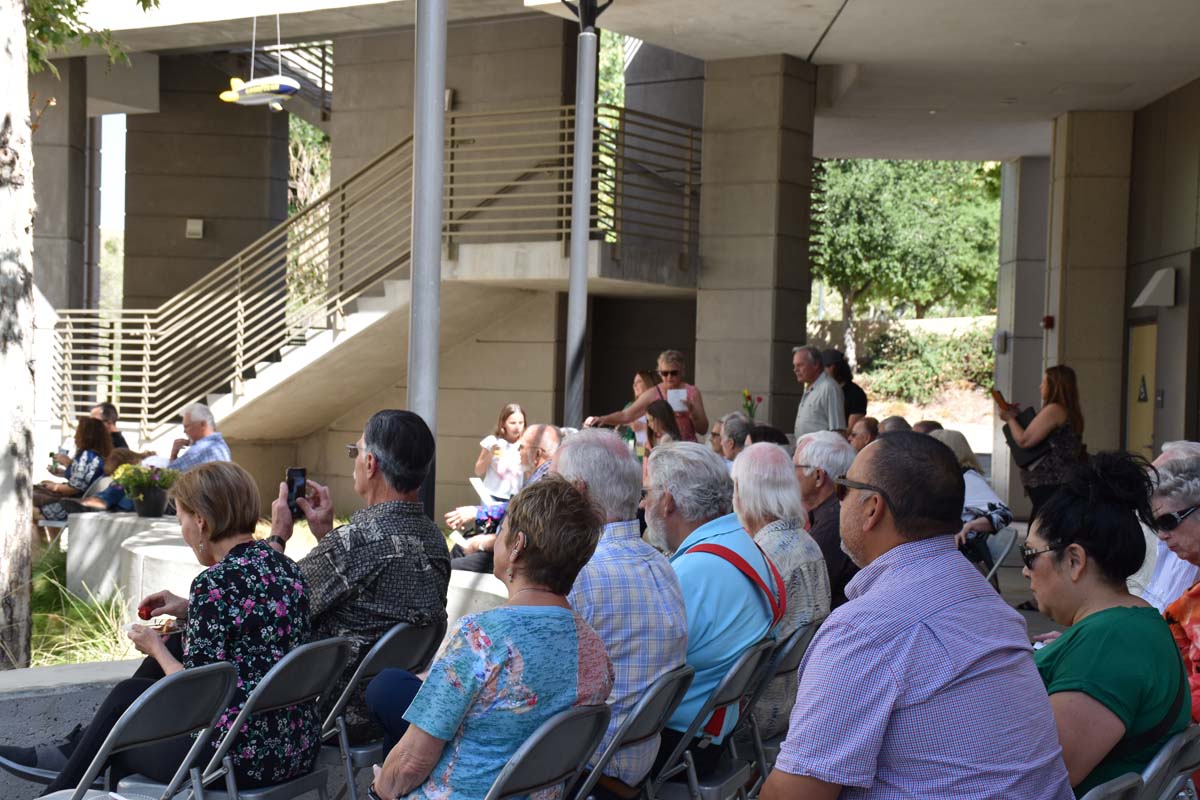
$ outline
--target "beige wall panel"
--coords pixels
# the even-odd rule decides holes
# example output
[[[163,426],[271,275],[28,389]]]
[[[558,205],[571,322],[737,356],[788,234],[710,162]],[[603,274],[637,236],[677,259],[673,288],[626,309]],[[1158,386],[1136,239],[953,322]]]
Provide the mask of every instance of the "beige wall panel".
[[[1066,164],[1068,177],[1091,176],[1125,177],[1129,175],[1132,143],[1132,115],[1127,112],[1102,112],[1085,111],[1071,113],[1067,124],[1068,154]]]
[[[1065,249],[1065,256],[1071,269],[1124,267],[1127,257],[1127,239],[1129,184],[1128,178],[1088,177],[1069,178],[1069,200],[1065,215],[1066,235],[1070,237]]]
[[[776,223],[780,200],[778,184],[770,182],[723,184],[710,186],[706,184],[704,200],[701,207],[700,226],[705,236],[771,236],[777,229]]]
[[[297,462],[297,443],[292,441],[276,442],[256,442],[230,439],[229,444],[233,461],[247,470],[254,478],[261,497],[260,517],[270,518],[271,503],[278,495],[278,486],[285,478],[287,468],[297,466],[305,466]]]

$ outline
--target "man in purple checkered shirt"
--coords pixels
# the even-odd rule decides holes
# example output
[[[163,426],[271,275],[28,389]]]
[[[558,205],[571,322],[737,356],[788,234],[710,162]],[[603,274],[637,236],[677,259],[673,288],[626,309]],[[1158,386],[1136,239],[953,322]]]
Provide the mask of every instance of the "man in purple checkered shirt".
[[[619,727],[652,684],[665,673],[683,665],[686,659],[688,626],[680,582],[667,558],[642,540],[636,515],[641,493],[642,471],[624,441],[609,431],[583,430],[565,439],[553,457],[553,468],[581,489],[605,516],[606,523],[593,556],[580,572],[568,597],[571,606],[595,629],[605,643],[616,676],[611,695],[612,715],[606,735],[595,755],[602,753]],[[636,786],[648,775],[660,746],[657,739],[617,751],[592,794],[600,800],[622,797],[626,787]]]
[[[964,488],[952,451],[931,437],[913,433],[893,433],[863,448],[846,477],[838,479],[843,547],[862,569],[847,586],[848,602],[830,613],[801,664],[797,699],[776,765],[761,793],[762,800],[857,800],[962,798],[1008,800],[1069,800],[1073,797],[1047,695],[1034,665],[1024,622],[956,550],[953,534],[959,527]]]

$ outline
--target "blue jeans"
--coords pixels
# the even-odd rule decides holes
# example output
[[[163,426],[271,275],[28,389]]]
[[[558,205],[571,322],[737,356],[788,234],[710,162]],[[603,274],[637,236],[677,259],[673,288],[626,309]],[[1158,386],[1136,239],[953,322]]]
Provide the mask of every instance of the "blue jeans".
[[[389,753],[407,730],[409,723],[403,717],[412,701],[421,687],[423,682],[412,673],[401,669],[385,669],[368,684],[366,695],[367,706],[372,718],[384,731],[384,754]]]

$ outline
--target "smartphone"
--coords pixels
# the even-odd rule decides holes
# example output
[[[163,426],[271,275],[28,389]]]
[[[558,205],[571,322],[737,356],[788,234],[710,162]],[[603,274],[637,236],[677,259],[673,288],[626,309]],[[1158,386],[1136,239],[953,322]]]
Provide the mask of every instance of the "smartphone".
[[[288,495],[288,506],[294,518],[303,518],[303,513],[296,503],[297,498],[306,496],[306,468],[287,468],[286,479]]]
[[[1008,408],[1011,404],[1007,402],[1002,393],[997,389],[993,388],[991,391],[991,396],[997,404],[1003,408]]]

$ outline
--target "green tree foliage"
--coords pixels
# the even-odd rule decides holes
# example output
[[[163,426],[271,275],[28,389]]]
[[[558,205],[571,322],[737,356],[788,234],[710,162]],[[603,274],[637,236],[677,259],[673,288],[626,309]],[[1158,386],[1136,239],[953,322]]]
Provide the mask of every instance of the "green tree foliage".
[[[852,160],[835,159],[817,163],[814,173],[813,221],[813,260],[815,276],[837,290],[842,298],[844,321],[851,322],[856,312],[870,302],[911,309],[921,318],[935,307],[960,313],[979,313],[994,306],[997,263],[999,209],[986,166],[971,162]],[[854,349],[847,336],[848,355]]]
[[[27,39],[29,71],[33,73],[48,69],[57,77],[58,71],[50,60],[52,54],[72,45],[88,48],[94,45],[101,47],[106,53],[111,63],[129,63],[126,54],[107,29],[95,30],[82,19],[82,12],[87,0],[26,0],[24,17]],[[159,6],[159,0],[134,0],[145,11]]]
[[[624,104],[625,81],[624,76],[624,35],[601,29],[600,36],[597,101],[602,104],[620,106]]]

